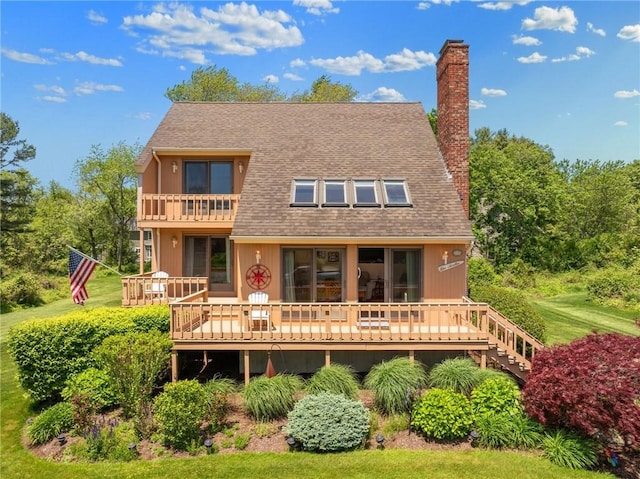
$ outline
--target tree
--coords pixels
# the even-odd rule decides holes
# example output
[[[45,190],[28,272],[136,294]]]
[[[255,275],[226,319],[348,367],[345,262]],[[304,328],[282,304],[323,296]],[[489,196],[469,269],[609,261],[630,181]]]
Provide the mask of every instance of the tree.
[[[349,85],[331,81],[329,76],[323,75],[314,81],[310,90],[293,94],[289,98],[274,85],[269,83],[256,86],[246,83],[242,83],[225,68],[218,69],[215,65],[204,68],[200,67],[192,72],[190,80],[167,89],[165,96],[172,101],[237,102],[281,102],[285,101],[308,102],[352,102],[358,93]]]
[[[14,167],[21,163],[35,158],[36,154],[36,150],[34,146],[27,143],[24,139],[18,140],[17,138],[20,132],[19,124],[4,113],[0,111],[0,169],[5,169],[8,167]],[[8,158],[8,154],[13,149],[13,156]]]
[[[113,229],[107,247],[108,258],[115,261],[120,272],[123,266],[130,232],[136,213],[136,175],[134,163],[141,149],[139,145],[129,146],[121,142],[106,153],[98,146],[94,145],[88,157],[84,160],[77,163],[76,167],[79,190],[83,193],[92,206],[103,211]]]
[[[554,240],[558,234],[555,225],[564,200],[561,177],[555,168],[553,152],[548,147],[539,145],[526,138],[509,135],[505,129],[494,133],[486,128],[476,130],[470,151],[470,210],[476,237],[476,244],[485,257],[499,267],[511,264],[517,257],[532,265],[539,265],[547,252],[547,243]]]
[[[322,75],[312,83],[311,89],[303,92],[302,94],[295,94],[291,96],[290,101],[303,102],[351,102],[356,97],[358,92],[352,88],[349,84],[344,85],[339,82],[332,82],[330,77],[326,75]]]
[[[285,97],[276,86],[267,84],[255,87],[247,83],[242,84],[225,68],[219,69],[215,65],[204,68],[200,67],[192,72],[190,80],[167,89],[165,96],[173,102],[182,101],[229,102],[251,101],[258,102],[283,101]]]
[[[433,107],[429,113],[427,113],[427,117],[433,132],[437,137],[437,110]]]
[[[637,363],[640,356],[640,337],[611,334],[594,334],[575,340],[570,345],[560,345],[540,351],[535,357],[530,375],[523,390],[523,401],[527,414],[547,426],[573,429],[589,436],[599,437],[611,442],[618,435],[636,447],[640,440],[640,368]]]

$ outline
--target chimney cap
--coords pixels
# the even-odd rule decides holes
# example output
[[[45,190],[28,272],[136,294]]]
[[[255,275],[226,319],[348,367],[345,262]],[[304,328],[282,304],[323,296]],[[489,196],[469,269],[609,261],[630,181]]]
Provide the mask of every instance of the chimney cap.
[[[449,45],[454,44],[463,44],[464,42],[464,40],[460,39],[447,39],[441,48],[439,54],[440,55],[442,55],[443,52]]]

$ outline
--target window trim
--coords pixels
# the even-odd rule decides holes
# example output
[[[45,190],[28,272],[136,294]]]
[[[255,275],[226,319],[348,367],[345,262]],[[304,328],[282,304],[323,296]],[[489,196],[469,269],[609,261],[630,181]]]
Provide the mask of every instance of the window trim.
[[[381,186],[384,197],[384,203],[385,207],[412,207],[413,205],[409,195],[409,191],[408,186],[406,180],[398,179],[381,179]],[[404,202],[392,202],[389,197],[388,193],[387,186],[393,184],[398,184],[402,186],[404,193]]]
[[[302,207],[318,207],[318,198],[317,200],[318,192],[318,181],[311,179],[294,179],[292,185],[292,201],[289,206]],[[297,194],[297,190],[298,186],[313,186],[313,197],[312,201],[308,202],[300,201],[296,201]]]
[[[347,187],[346,189],[347,180],[335,179],[328,179],[323,181],[323,189],[322,187],[323,195],[323,199],[322,206],[331,207],[348,207],[350,206],[347,200]],[[343,201],[333,202],[335,201],[328,201],[327,188],[327,184],[338,184],[342,186],[342,195]]]

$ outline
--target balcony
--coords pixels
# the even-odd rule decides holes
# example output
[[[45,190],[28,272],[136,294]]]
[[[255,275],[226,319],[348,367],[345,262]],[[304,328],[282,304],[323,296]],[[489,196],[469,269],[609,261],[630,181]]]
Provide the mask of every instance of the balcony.
[[[122,290],[123,295],[122,302],[122,306],[137,306],[157,304],[167,304],[171,301],[187,296],[187,297],[198,291],[206,293],[208,286],[208,278],[204,277],[179,277],[157,278],[152,277],[152,272],[139,275],[126,276],[121,278]]]
[[[195,227],[199,224],[209,227],[213,225],[221,227],[232,227],[234,222],[240,196],[239,194],[227,195],[166,194],[154,194],[144,193],[141,197],[138,212],[137,222],[140,227],[175,227],[184,226]]]

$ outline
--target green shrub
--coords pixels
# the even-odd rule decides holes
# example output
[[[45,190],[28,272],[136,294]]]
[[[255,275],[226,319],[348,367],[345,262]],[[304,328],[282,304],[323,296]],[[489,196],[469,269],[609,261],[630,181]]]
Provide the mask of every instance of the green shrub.
[[[600,304],[622,304],[631,306],[638,302],[638,298],[640,298],[640,268],[632,268],[626,269],[610,267],[597,272],[587,283],[588,299]]]
[[[483,258],[470,258],[468,261],[468,281],[470,289],[472,289],[477,286],[497,285],[499,282],[499,276],[495,271],[492,265],[488,261]]]
[[[108,337],[103,342],[94,352],[96,360],[101,367],[108,373],[125,417],[131,417],[135,414],[144,414],[145,408],[150,402],[154,384],[160,373],[168,368],[172,343],[166,335],[157,331],[145,333],[133,333]]]
[[[0,284],[0,302],[3,306],[3,311],[7,311],[11,307],[18,305],[25,306],[37,306],[43,303],[41,298],[42,290],[40,283],[40,278],[35,274],[28,272],[18,272],[6,278],[3,278]]]
[[[428,386],[443,389],[449,389],[465,395],[469,395],[473,389],[478,384],[480,367],[470,358],[456,357],[457,358],[446,359],[432,368],[428,375]]]
[[[17,366],[19,382],[24,390],[37,402],[55,399],[59,396],[69,378],[95,365],[90,352],[107,337],[134,331],[144,331],[153,324],[165,323],[168,329],[168,308],[162,307],[163,311],[155,306],[142,308],[83,308],[68,314],[54,318],[29,320],[13,326],[9,331],[8,340],[9,351]],[[155,321],[149,319],[153,314],[162,319]]]
[[[65,387],[62,391],[62,398],[68,401],[73,397],[81,394],[86,395],[92,408],[96,410],[100,410],[114,405],[117,401],[116,395],[114,390],[110,383],[109,375],[103,370],[92,367],[73,376],[68,379]]]
[[[193,443],[197,443],[200,438],[200,429],[207,412],[207,397],[204,387],[195,380],[185,380],[166,384],[163,392],[158,395],[154,401],[154,417],[158,427],[158,431],[162,436],[166,444],[181,450],[187,450]]]
[[[66,402],[60,402],[48,408],[38,415],[27,428],[27,434],[29,439],[32,444],[40,444],[48,441],[63,432],[68,431],[74,427],[73,412],[72,405]]]
[[[217,376],[212,379],[203,385],[206,398],[206,417],[210,424],[212,430],[217,430],[219,427],[228,409],[228,395],[235,391],[237,387],[236,383],[232,379],[217,377]]]
[[[389,361],[385,361],[373,366],[365,378],[364,383],[365,388],[374,391],[375,408],[383,414],[395,414],[411,411],[414,399],[417,394],[426,385],[426,374],[422,364],[405,357],[397,357]]]
[[[408,413],[404,413],[402,414],[396,414],[389,416],[386,420],[382,429],[382,433],[387,436],[393,436],[402,431],[408,430],[410,426],[410,418]]]
[[[91,461],[131,461],[137,457],[137,452],[129,445],[136,442],[136,436],[134,431],[128,423],[120,423],[114,419],[110,419],[100,418],[87,430],[83,433],[84,440],[77,443],[70,447],[73,456],[79,459],[83,459]]]
[[[476,387],[481,384],[488,379],[495,378],[503,378],[511,381],[515,383],[515,379],[510,374],[496,369],[490,368],[478,368],[475,375]]]
[[[359,384],[355,374],[351,367],[339,364],[332,364],[328,367],[323,367],[312,376],[307,383],[307,392],[310,394],[317,394],[321,392],[326,392],[336,394],[341,394],[350,399],[355,399],[359,391]]]
[[[587,469],[596,465],[598,460],[597,449],[593,442],[581,436],[561,430],[558,430],[553,433],[545,435],[542,441],[543,456],[555,464],[572,469]]]
[[[471,294],[472,301],[488,303],[507,318],[512,321],[538,340],[544,343],[546,336],[546,326],[544,320],[538,312],[534,310],[532,306],[528,304],[524,295],[516,290],[503,288],[492,286],[479,286],[472,289]]]
[[[475,425],[475,430],[478,434],[477,444],[482,447],[497,449],[505,448],[535,449],[541,444],[543,427],[538,423],[530,419],[523,414],[495,413],[476,416]]]
[[[244,434],[238,434],[238,435],[234,437],[233,445],[236,450],[245,450],[249,443],[251,438],[251,434],[250,433],[246,433]]]
[[[414,406],[411,423],[415,429],[426,437],[441,440],[457,440],[468,436],[472,429],[474,421],[471,406],[467,397],[454,391],[446,389],[433,388],[424,393]]]
[[[494,414],[504,414],[517,415],[522,413],[523,409],[521,403],[521,394],[517,385],[511,380],[507,378],[497,377],[486,380],[475,388],[471,394],[471,402],[473,411],[475,415]]]
[[[294,397],[295,393],[301,390],[303,386],[303,380],[297,376],[285,374],[278,374],[271,378],[264,376],[254,377],[250,381],[244,388],[243,393],[244,404],[249,413],[256,419],[260,421],[266,421],[283,417],[293,408],[295,402]]]
[[[286,432],[297,441],[303,450],[321,452],[331,452],[351,450],[363,445],[369,431],[369,412],[361,402],[346,398],[341,394],[322,393],[306,396],[298,402],[288,416],[289,423]]]

